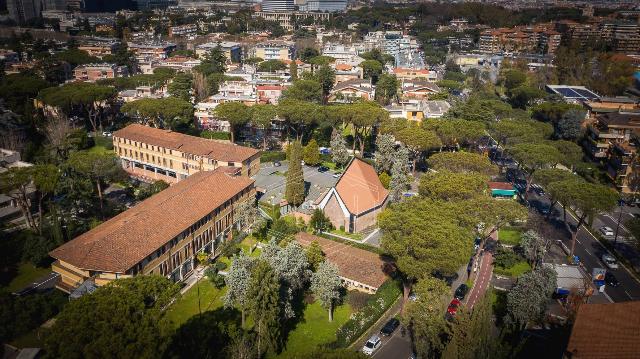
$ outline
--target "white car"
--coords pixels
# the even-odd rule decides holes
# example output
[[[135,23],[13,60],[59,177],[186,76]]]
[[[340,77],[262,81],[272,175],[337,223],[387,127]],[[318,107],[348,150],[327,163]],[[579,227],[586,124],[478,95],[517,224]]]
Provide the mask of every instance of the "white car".
[[[611,269],[617,269],[620,267],[619,266],[616,259],[612,256],[607,254],[605,254],[602,256],[602,260],[607,267]]]
[[[374,352],[376,350],[381,346],[382,342],[379,336],[377,335],[373,335],[365,344],[363,348],[362,347],[362,352],[367,355],[372,355]]]
[[[600,231],[605,237],[609,237],[614,236],[614,232],[613,231],[610,227],[604,226],[599,228]]]

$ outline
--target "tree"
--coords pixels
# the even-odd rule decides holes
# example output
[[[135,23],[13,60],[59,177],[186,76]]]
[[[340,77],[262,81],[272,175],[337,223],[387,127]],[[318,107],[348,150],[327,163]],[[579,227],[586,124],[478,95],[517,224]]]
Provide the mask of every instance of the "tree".
[[[93,131],[96,132],[102,127],[102,119],[104,112],[114,100],[117,92],[114,88],[102,86],[92,83],[78,82],[74,82],[58,87],[54,87],[41,90],[38,96],[39,100],[46,104],[59,109],[64,113],[68,115],[76,111],[86,115]]]
[[[455,273],[462,265],[468,261],[468,252],[471,245],[472,236],[469,230],[462,227],[453,220],[458,214],[440,202],[418,198],[411,198],[386,208],[379,216],[378,222],[382,232],[381,246],[389,255],[395,259],[397,266],[403,277],[404,293],[404,303],[406,303],[411,288],[416,281],[423,280],[436,272],[447,274]]]
[[[277,117],[277,109],[274,105],[268,104],[259,104],[251,107],[251,123],[256,127],[263,131],[263,151],[267,150],[266,149],[267,134],[269,129],[271,128],[272,121]]]
[[[251,303],[251,299],[248,295],[250,287],[252,271],[255,264],[255,259],[246,255],[243,250],[232,258],[232,263],[225,278],[225,282],[227,286],[227,291],[223,297],[222,300],[226,308],[238,307],[241,312],[242,327],[245,328],[245,313]]]
[[[556,132],[556,137],[567,140],[575,140],[581,135],[582,129],[582,122],[584,121],[586,114],[583,110],[570,109],[563,114],[556,124],[555,128]]]
[[[280,348],[281,334],[281,326],[280,319],[282,314],[279,300],[280,284],[277,274],[267,262],[263,260],[259,260],[252,270],[247,293],[247,298],[252,298],[248,303],[249,312],[254,321],[254,328],[257,334],[257,349],[258,357],[261,357],[263,352],[269,350],[276,352]]]
[[[291,144],[291,154],[289,163],[289,167],[286,174],[286,179],[285,198],[291,206],[297,207],[302,204],[305,198],[305,190],[304,177],[301,163],[302,159],[302,147],[300,143],[296,141]]]
[[[273,60],[267,60],[262,62],[258,64],[258,71],[263,72],[275,72],[283,70],[287,68],[286,64],[279,60],[275,59]]]
[[[146,98],[126,103],[121,108],[121,112],[129,116],[138,118],[142,123],[156,127],[165,128],[176,130],[184,129],[192,124],[193,120],[193,105],[186,101],[173,97],[166,98]]]
[[[598,184],[588,183],[576,176],[576,178],[550,183],[546,191],[555,199],[563,204],[563,221],[567,230],[571,233],[571,244],[570,255],[573,256],[578,231],[584,225],[587,218],[591,218],[600,212],[611,210],[616,204],[619,197],[618,193],[614,190],[606,186]],[[567,214],[567,206],[574,210],[577,221],[575,227],[568,221]]]
[[[281,99],[278,105],[278,116],[285,119],[285,122],[290,130],[295,131],[295,138],[300,141],[308,131],[324,119],[325,112],[323,107],[315,103],[287,98],[288,99]]]
[[[561,161],[561,153],[553,146],[543,143],[519,143],[508,149],[512,156],[518,163],[522,167],[526,170],[525,180],[526,178],[525,199],[526,199],[536,171],[539,169],[551,167]]]
[[[477,142],[486,135],[486,127],[484,123],[477,121],[472,121],[460,119],[456,119],[436,120],[432,119],[423,122],[422,124],[425,129],[435,131],[442,142],[443,146],[460,148],[460,146],[465,144],[469,147]]]
[[[325,215],[323,211],[317,208],[316,208],[313,213],[309,222],[309,226],[314,229],[315,232],[322,232],[331,228],[331,223],[329,219]]]
[[[460,173],[451,172],[446,170],[441,170],[436,173],[430,172],[425,174],[420,178],[419,191],[420,195],[425,197],[447,201],[457,201],[471,199],[487,191],[487,177],[478,173],[471,172],[467,173],[462,172]]]
[[[528,272],[519,277],[515,286],[507,293],[507,313],[514,324],[518,325],[520,329],[524,328],[528,322],[540,320],[545,313],[548,301],[556,286],[556,281],[557,275],[553,268],[543,266],[534,271]]]
[[[118,178],[122,175],[122,169],[116,156],[110,152],[84,151],[79,151],[71,154],[67,162],[71,169],[77,173],[91,180],[95,185],[99,200],[101,213],[103,210],[103,192],[102,188],[104,182]]]
[[[193,77],[190,73],[177,73],[168,86],[168,93],[172,96],[176,97],[185,101],[191,101],[191,97]]]
[[[329,321],[333,322],[333,309],[334,305],[340,298],[340,291],[342,287],[342,282],[338,270],[336,266],[324,260],[318,267],[317,271],[312,275],[311,282],[311,290],[314,294],[315,298],[318,299],[323,307],[328,310],[329,316]]]
[[[526,109],[530,105],[536,100],[540,99],[545,97],[545,92],[539,89],[527,85],[523,85],[508,91],[509,99],[510,102],[514,108]]]
[[[338,131],[334,131],[331,140],[330,144],[331,148],[331,156],[333,161],[340,166],[344,166],[348,162],[350,155],[346,146],[346,142],[344,138]]]
[[[392,100],[396,99],[398,95],[399,81],[395,75],[385,74],[381,74],[376,85],[376,90],[375,95],[377,101],[382,105],[388,105]]]
[[[281,100],[294,100],[310,102],[317,104],[323,103],[323,89],[322,84],[314,80],[308,80],[302,79],[294,82],[292,86],[283,91],[282,95]]]
[[[527,77],[525,73],[519,70],[515,69],[506,69],[502,74],[502,82],[505,87],[509,90],[513,89],[522,85],[526,83]]]
[[[221,120],[229,122],[230,126],[231,142],[234,143],[235,133],[239,126],[243,126],[249,122],[251,118],[251,110],[244,103],[238,102],[225,102],[218,105],[214,110],[215,115]]]
[[[220,46],[218,46],[210,51],[209,53],[204,56],[204,61],[199,65],[194,67],[194,71],[202,73],[206,76],[215,73],[224,73],[226,70],[226,57],[224,52]]]
[[[360,154],[364,153],[365,139],[370,133],[373,127],[381,122],[386,118],[388,118],[388,112],[374,102],[362,102],[349,105],[345,108],[350,112],[350,121],[353,127],[355,140],[354,141],[354,147],[356,140],[360,145]]]
[[[389,192],[389,198],[391,202],[396,202],[400,200],[404,192],[409,189],[412,182],[412,179],[408,170],[408,151],[405,146],[400,146],[393,161],[391,169],[391,180],[389,184],[390,191]]]
[[[235,209],[234,218],[238,226],[240,227],[240,230],[248,234],[252,233],[263,224],[263,219],[258,210],[255,200],[250,198],[239,204]]]
[[[306,254],[308,262],[312,269],[315,273],[318,269],[318,268],[325,260],[325,254],[317,241],[314,239],[306,250]],[[313,274],[312,276],[312,282],[313,280]]]
[[[60,175],[58,170],[55,166],[51,165],[38,164],[33,166],[25,167],[11,167],[7,171],[0,173],[0,191],[14,200],[21,211],[27,226],[37,233],[42,234],[44,202],[49,196],[53,194],[58,182]],[[32,211],[32,200],[36,201],[37,213],[35,216]]]
[[[446,329],[446,325],[443,314],[446,309],[446,301],[450,294],[450,289],[443,281],[430,277],[419,280],[415,288],[416,301],[410,302],[407,306],[405,315],[403,319],[413,333],[417,353],[420,357],[427,358],[437,357],[443,348],[443,339],[442,334]]]
[[[413,173],[415,174],[417,162],[421,157],[422,153],[430,149],[441,147],[441,142],[437,135],[432,131],[425,130],[420,127],[414,126],[409,126],[397,132],[396,138],[405,144],[408,149],[413,153]]]
[[[321,85],[323,98],[323,103],[327,103],[325,102],[334,86],[336,78],[336,73],[332,68],[327,65],[323,65],[316,71],[315,76],[316,78]]]
[[[542,169],[537,171],[536,176],[536,182],[544,188],[548,188],[551,183],[574,179],[579,180],[583,178],[577,176],[570,172],[562,169],[554,168],[549,168],[547,169]],[[557,202],[557,198],[554,197],[554,193],[548,192],[547,194],[550,198],[550,204],[549,211],[546,218],[549,218]]]
[[[632,237],[633,242],[636,248],[640,249],[640,218],[635,218],[635,217],[626,222],[625,225]]]
[[[491,163],[487,157],[482,155],[468,152],[442,152],[431,155],[427,161],[429,167],[437,171],[446,170],[459,173],[465,173],[474,172],[486,175],[493,175],[497,173],[497,167]]]
[[[370,79],[373,84],[376,84],[383,70],[383,65],[379,62],[375,60],[366,60],[359,65],[363,70],[363,78]]]
[[[289,71],[290,71],[291,81],[293,82],[297,80],[298,80],[298,69],[296,60],[292,60],[290,64]]]
[[[298,55],[300,59],[301,60],[306,63],[310,63],[309,62],[310,59],[319,55],[319,51],[314,48],[309,47],[305,47]]]
[[[393,164],[397,154],[396,150],[395,137],[390,134],[384,134],[377,136],[375,144],[376,146],[376,150],[374,153],[374,165],[378,173],[385,171],[386,172],[390,172]]]
[[[282,286],[281,295],[281,302],[283,305],[283,318],[288,319],[295,317],[295,313],[292,305],[293,299],[297,293],[305,287],[308,282],[311,273],[305,252],[299,243],[291,240],[283,249],[277,245],[275,241],[271,241],[264,247],[260,258],[270,264],[273,269],[279,278]]]
[[[461,359],[492,358],[491,348],[493,343],[499,340],[492,335],[493,322],[492,324],[493,315],[492,304],[488,290],[487,293],[471,308],[462,308],[457,314],[451,328],[450,339],[445,348],[442,354],[442,359]]]
[[[582,147],[571,141],[561,140],[549,142],[561,153],[561,157],[559,162],[565,166],[573,170],[574,166],[581,162],[583,156],[583,152]]]
[[[547,250],[549,243],[543,237],[533,230],[529,230],[522,235],[521,240],[520,246],[525,256],[535,271],[537,264],[542,262],[542,259]]]
[[[57,358],[75,358],[98,357],[123,358],[146,358],[159,357],[168,345],[163,335],[167,329],[163,322],[165,313],[164,309],[179,292],[179,286],[160,276],[145,275],[126,279],[117,280],[101,287],[92,294],[83,296],[70,302],[57,317],[45,342],[47,355]]]
[[[308,143],[304,148],[303,153],[303,159],[306,164],[313,166],[318,165],[321,161],[319,147],[315,139],[311,139]]]

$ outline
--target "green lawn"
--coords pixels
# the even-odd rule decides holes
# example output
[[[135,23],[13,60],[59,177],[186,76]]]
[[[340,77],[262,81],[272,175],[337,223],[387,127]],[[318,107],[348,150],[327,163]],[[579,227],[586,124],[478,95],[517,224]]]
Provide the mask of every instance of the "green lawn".
[[[171,320],[173,324],[176,328],[183,324],[190,318],[199,313],[198,300],[198,287],[199,289],[200,307],[203,312],[221,307],[223,304],[221,299],[225,292],[226,288],[220,290],[214,287],[208,279],[205,277],[199,281],[199,283],[191,288],[170,307],[166,315],[167,319]]]
[[[360,241],[363,239],[362,235],[357,233],[349,233],[345,231],[343,231],[339,229],[334,229],[329,231],[331,233],[345,237],[350,238],[355,240]]]
[[[498,237],[499,241],[503,244],[510,245],[519,245],[520,243],[522,232],[521,230],[514,228],[507,229],[503,229],[499,230]]]
[[[18,270],[17,276],[14,278],[12,280],[6,288],[7,292],[12,292],[16,291],[29,284],[33,282],[39,278],[51,272],[51,268],[49,267],[44,268],[36,267],[29,263],[24,263],[19,265]]]
[[[102,146],[97,145],[93,147],[92,147],[88,150],[89,152],[102,153],[107,153],[112,151],[108,149],[107,148]]]
[[[530,265],[525,261],[520,261],[513,266],[509,268],[503,268],[495,266],[494,271],[497,274],[511,277],[516,278],[525,273],[531,270]]]
[[[336,330],[348,320],[351,313],[351,309],[348,303],[335,308],[333,322],[328,322],[328,312],[320,304],[318,300],[312,304],[308,304],[303,313],[303,317],[296,327],[289,334],[285,349],[277,358],[281,358],[304,357],[299,355],[309,352],[319,345],[331,343],[336,340]]]

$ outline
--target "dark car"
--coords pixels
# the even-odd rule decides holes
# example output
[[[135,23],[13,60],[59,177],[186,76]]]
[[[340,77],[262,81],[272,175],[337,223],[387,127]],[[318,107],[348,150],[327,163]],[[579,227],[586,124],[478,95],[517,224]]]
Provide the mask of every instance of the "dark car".
[[[319,166],[317,170],[322,173],[326,172],[330,169],[328,167],[324,166]]]
[[[463,283],[464,284],[460,284],[458,288],[456,290],[454,296],[456,299],[463,300],[465,297],[469,289],[467,285]]]
[[[612,287],[616,287],[620,285],[619,281],[617,279],[611,272],[607,272],[605,275],[605,283],[608,285]]]
[[[380,331],[380,333],[384,336],[388,336],[392,334],[397,328],[400,324],[399,320],[395,318],[392,318],[386,323]]]

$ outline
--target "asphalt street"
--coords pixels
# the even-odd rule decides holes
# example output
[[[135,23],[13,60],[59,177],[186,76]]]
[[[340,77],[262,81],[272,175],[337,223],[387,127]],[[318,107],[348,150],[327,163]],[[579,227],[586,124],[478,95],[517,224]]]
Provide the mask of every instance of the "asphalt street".
[[[620,283],[619,287],[614,287],[606,286],[605,293],[615,302],[619,302],[635,300],[640,300],[640,282],[622,265],[617,269],[608,269],[601,260],[602,254],[611,254],[592,234],[593,228],[588,228],[582,227],[578,232],[575,249],[575,253],[588,271],[591,272],[593,268],[604,268],[613,273]],[[544,206],[549,207],[550,203],[546,196],[540,196],[531,191],[529,195],[529,200],[535,206]],[[550,220],[555,226],[565,226],[562,222],[562,207],[558,204],[552,213]],[[567,231],[565,236],[559,239],[568,247],[566,248],[571,248],[571,238]],[[568,215],[570,224],[575,228],[578,220]]]

